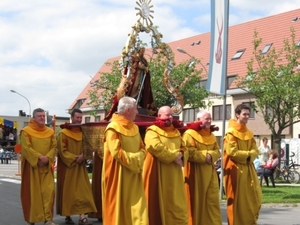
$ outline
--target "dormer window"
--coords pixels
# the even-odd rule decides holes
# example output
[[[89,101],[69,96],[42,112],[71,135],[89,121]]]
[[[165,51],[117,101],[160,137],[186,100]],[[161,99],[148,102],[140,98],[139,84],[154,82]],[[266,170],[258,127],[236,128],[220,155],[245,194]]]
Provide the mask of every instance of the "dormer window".
[[[238,50],[232,58],[232,60],[240,59],[243,54],[244,53],[246,49],[242,49]]]
[[[264,54],[266,54],[269,50],[271,47],[273,43],[269,43],[271,44],[266,44],[261,53],[261,55]]]

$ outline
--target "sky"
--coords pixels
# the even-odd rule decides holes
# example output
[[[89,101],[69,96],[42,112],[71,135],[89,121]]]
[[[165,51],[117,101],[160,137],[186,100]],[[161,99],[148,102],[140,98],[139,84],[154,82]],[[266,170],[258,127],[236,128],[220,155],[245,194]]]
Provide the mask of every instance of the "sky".
[[[0,0],[0,7],[0,106],[0,116],[18,116],[20,109],[28,114],[36,108],[42,108],[48,111],[50,115],[69,117],[67,110],[107,59],[119,56],[130,32],[137,19],[136,0],[72,0],[65,1],[57,0]],[[167,43],[203,33],[210,32],[210,0],[137,0],[141,3],[145,2],[153,6],[152,21],[163,35],[162,41]],[[300,8],[300,1],[290,0],[231,0],[229,10],[229,26]],[[14,93],[9,90],[18,92]]]

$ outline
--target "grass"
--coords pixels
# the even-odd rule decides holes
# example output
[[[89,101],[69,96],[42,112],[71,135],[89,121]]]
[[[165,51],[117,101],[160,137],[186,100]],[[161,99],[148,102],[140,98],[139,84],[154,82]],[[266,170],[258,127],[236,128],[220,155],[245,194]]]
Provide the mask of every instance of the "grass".
[[[288,186],[277,186],[274,188],[270,186],[271,187],[263,186],[262,189],[262,195],[263,195],[262,199],[262,203],[300,203],[300,186],[290,186],[286,185]]]

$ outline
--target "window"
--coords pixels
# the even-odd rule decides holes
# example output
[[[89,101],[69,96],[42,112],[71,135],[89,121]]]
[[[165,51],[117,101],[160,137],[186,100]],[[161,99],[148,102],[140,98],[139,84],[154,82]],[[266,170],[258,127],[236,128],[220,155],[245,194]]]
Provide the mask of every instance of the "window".
[[[227,77],[227,89],[230,89],[230,87],[233,82],[236,78],[236,74],[235,76],[231,76]]]
[[[101,116],[95,116],[95,122],[100,122],[101,118]]]
[[[296,45],[299,47],[300,47],[300,40],[299,40]]]
[[[77,102],[73,108],[80,108],[82,104],[83,104],[86,99],[81,99],[77,100]]]
[[[267,43],[261,53],[262,54],[260,55],[265,54],[268,52],[272,45],[272,43],[268,44]]]
[[[216,105],[218,106],[213,106],[213,120],[223,120],[223,105]],[[229,120],[231,117],[231,105],[226,105],[226,120]]]
[[[240,59],[243,54],[244,53],[246,49],[241,49],[239,50],[238,50],[232,58],[232,60],[239,59]]]
[[[91,122],[90,121],[90,117],[85,117],[85,123]]]
[[[198,87],[204,87],[205,89],[207,82],[207,80],[201,80],[200,82],[195,85]]]
[[[249,118],[255,118],[255,117],[254,102],[245,102],[241,103],[248,106],[249,108],[250,106],[250,114]]]
[[[183,112],[183,122],[191,122],[196,120],[196,116],[199,110],[197,109],[199,108],[187,108],[189,109],[184,109]]]

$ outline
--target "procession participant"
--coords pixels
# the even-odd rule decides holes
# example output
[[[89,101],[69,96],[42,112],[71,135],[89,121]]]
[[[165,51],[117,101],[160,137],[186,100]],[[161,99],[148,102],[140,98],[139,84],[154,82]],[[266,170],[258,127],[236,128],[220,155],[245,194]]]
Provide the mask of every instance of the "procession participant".
[[[81,225],[93,224],[87,220],[85,214],[91,212],[96,212],[97,210],[95,206],[85,161],[83,156],[82,141],[82,132],[80,127],[71,127],[62,129],[58,137],[58,151],[57,174],[57,191],[56,206],[57,214],[64,216],[66,216],[65,221],[66,224],[74,224],[71,215],[79,214],[79,219],[78,224]],[[74,108],[71,114],[71,124],[81,124],[82,120],[82,112],[80,109]]]
[[[197,115],[197,120],[194,124],[199,124],[197,129],[189,129],[184,132],[183,136],[183,140],[189,152],[189,159],[187,164],[184,168],[185,182],[189,208],[189,225],[197,225],[201,224],[210,225],[222,225],[222,220],[219,201],[219,186],[218,179],[214,164],[220,158],[220,149],[215,136],[212,132],[211,125],[211,114],[205,110],[201,110]]]
[[[181,225],[187,225],[188,223],[187,199],[184,187],[184,182],[182,168],[187,161],[188,157],[188,152],[186,149],[182,140],[180,132],[172,125],[173,119],[173,114],[171,108],[168,106],[162,106],[158,112],[158,119],[166,122],[167,126],[161,127],[153,125],[146,129],[145,142],[147,152],[143,176],[149,214],[149,225],[168,225],[172,224]]]
[[[51,129],[45,126],[45,110],[38,108],[33,111],[33,116],[28,125],[21,130],[22,161],[21,164],[21,201],[25,220],[28,225],[33,225],[37,222],[45,222],[45,225],[57,225],[52,221],[53,217],[53,210],[55,191],[54,176],[52,168],[52,164],[55,156],[57,143],[55,137],[54,131]]]
[[[256,171],[253,162],[259,153],[253,133],[248,129],[246,125],[248,121],[250,113],[250,108],[244,104],[240,104],[235,109],[235,113],[236,119],[230,119],[228,128],[224,138],[224,171],[225,191],[227,199],[227,216],[229,225],[251,224],[252,225],[257,224],[259,213],[261,207],[262,195],[261,188],[259,184]]]
[[[133,123],[138,112],[136,100],[131,97],[122,97],[119,102],[117,112],[113,114],[111,121],[107,126],[105,131],[104,146],[104,152],[102,176],[102,189],[103,211],[103,224],[108,225],[148,225],[148,216],[146,206],[146,200],[143,188],[142,171],[146,152],[140,135],[138,126]]]

